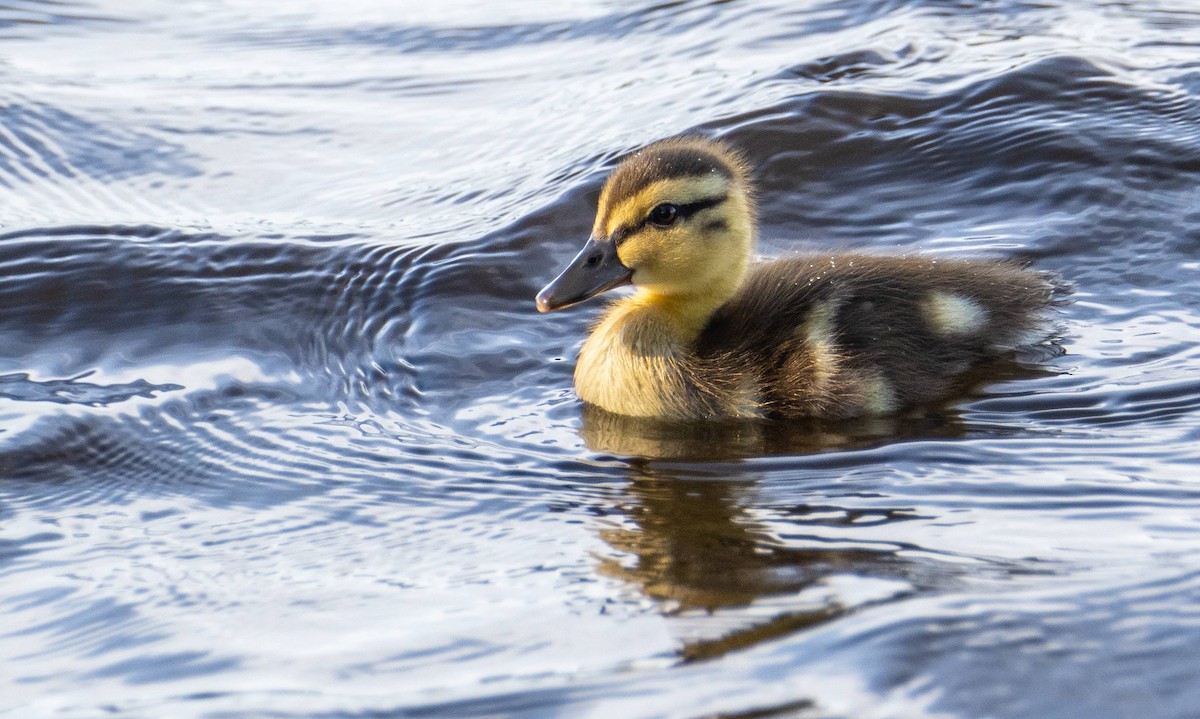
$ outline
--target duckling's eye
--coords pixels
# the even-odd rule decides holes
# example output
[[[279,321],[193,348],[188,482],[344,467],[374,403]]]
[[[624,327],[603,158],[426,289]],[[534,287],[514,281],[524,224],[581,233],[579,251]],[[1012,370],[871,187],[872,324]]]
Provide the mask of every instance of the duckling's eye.
[[[674,223],[678,216],[679,212],[676,205],[668,203],[663,203],[653,208],[650,213],[648,218],[651,223],[660,227],[667,227]]]

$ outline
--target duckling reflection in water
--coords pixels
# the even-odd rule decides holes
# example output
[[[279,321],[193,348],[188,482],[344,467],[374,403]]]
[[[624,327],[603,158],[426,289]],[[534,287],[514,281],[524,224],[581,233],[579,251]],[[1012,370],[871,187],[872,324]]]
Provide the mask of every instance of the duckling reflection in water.
[[[638,292],[611,305],[581,349],[573,380],[582,401],[620,415],[673,420],[788,417],[831,419],[886,415],[947,396],[958,375],[977,363],[1048,338],[1047,318],[1061,286],[1050,276],[1005,261],[944,259],[847,253],[785,259],[751,265],[757,223],[748,166],[732,148],[715,140],[687,137],[657,141],[618,165],[603,187],[591,237],[571,264],[536,296],[540,312],[565,308],[621,285],[632,284]]]

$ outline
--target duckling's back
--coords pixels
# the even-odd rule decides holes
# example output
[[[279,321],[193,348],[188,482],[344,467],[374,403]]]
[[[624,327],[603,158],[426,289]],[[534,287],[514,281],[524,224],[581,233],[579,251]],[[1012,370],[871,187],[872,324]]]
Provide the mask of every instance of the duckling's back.
[[[1065,289],[1051,276],[1005,262],[860,255],[788,258],[755,266],[736,294],[716,312],[697,341],[696,353],[722,377],[739,376],[741,384],[756,384],[763,411],[771,415],[838,418],[869,414],[883,414],[946,396],[955,378],[976,362],[1001,355],[1017,347],[1042,342],[1050,335],[1049,311]]]

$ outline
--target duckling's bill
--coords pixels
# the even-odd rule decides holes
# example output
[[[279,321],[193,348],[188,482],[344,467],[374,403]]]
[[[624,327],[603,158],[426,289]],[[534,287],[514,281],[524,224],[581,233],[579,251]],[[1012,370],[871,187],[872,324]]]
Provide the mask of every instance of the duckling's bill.
[[[602,239],[590,238],[580,252],[560,275],[538,293],[536,303],[538,310],[544,313],[574,305],[616,287],[630,283],[633,272],[620,261],[615,242],[607,238]]]

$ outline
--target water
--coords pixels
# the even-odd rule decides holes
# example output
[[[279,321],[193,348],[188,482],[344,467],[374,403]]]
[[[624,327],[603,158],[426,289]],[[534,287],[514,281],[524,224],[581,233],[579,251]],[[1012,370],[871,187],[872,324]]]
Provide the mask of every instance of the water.
[[[0,6],[0,716],[371,717],[411,716],[1192,717],[1200,715],[1200,60],[1200,13],[1191,2],[961,1],[458,3],[17,0]],[[675,429],[584,413],[571,392],[572,359],[599,305],[539,317],[531,298],[583,243],[602,176],[623,151],[684,130],[719,135],[742,147],[758,168],[766,256],[827,247],[1019,258],[1060,273],[1078,288],[1062,317],[1067,354],[1035,353],[982,377],[966,395],[915,420]]]

